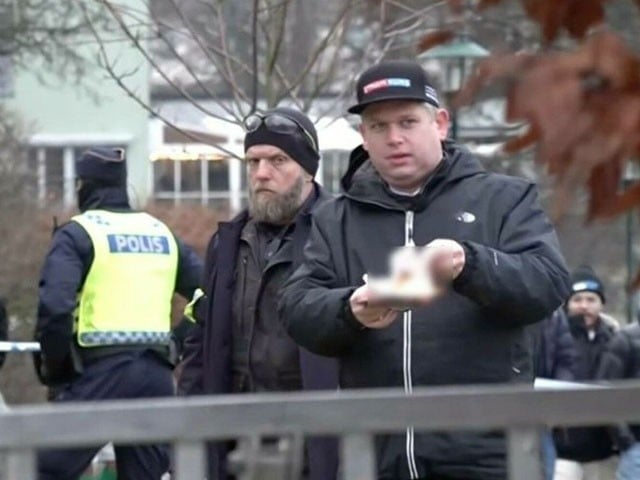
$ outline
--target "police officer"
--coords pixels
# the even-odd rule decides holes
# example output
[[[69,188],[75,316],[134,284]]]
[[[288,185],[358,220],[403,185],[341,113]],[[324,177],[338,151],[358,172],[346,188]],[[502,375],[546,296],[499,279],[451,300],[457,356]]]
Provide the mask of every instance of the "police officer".
[[[123,150],[111,148],[90,148],[76,163],[78,205],[81,213],[56,231],[41,273],[37,322],[35,335],[41,346],[41,356],[35,364],[41,381],[55,392],[53,402],[87,401],[170,396],[174,394],[171,365],[168,358],[171,302],[174,291],[190,299],[199,283],[202,271],[202,261],[174,235],[165,224],[147,213],[133,211],[129,204],[126,185],[126,162]],[[119,480],[159,480],[169,465],[168,447],[163,445],[114,446]],[[73,480],[78,478],[100,448],[91,448],[41,451],[38,460],[38,480]]]

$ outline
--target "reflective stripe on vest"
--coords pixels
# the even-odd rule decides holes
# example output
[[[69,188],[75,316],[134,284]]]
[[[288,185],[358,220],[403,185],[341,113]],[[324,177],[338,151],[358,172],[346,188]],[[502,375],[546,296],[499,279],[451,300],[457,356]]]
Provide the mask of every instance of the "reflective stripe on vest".
[[[177,274],[178,254],[176,241],[169,229],[162,222],[145,213],[119,213],[100,210],[91,210],[73,218],[88,233],[94,248],[94,258],[79,296],[75,327],[79,345],[87,347],[94,346],[144,344],[167,344],[169,339],[171,304]]]

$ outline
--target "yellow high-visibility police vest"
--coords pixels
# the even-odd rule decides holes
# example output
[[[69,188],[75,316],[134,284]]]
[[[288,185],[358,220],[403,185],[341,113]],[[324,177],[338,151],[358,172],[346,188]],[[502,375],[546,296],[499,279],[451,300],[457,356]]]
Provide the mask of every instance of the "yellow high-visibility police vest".
[[[76,314],[75,328],[79,345],[89,347],[112,345],[167,344],[169,340],[171,303],[176,281],[178,262],[178,250],[175,238],[166,225],[148,214],[142,212],[120,213],[101,210],[90,210],[73,218],[88,234],[93,244],[94,258],[80,293]]]

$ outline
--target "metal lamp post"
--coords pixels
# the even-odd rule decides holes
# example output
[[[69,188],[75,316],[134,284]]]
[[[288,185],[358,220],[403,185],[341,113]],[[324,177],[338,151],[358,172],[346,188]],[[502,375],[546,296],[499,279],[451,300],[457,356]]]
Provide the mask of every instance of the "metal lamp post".
[[[431,61],[436,61],[442,65],[444,73],[443,83],[442,88],[447,98],[449,99],[460,90],[463,85],[467,74],[478,60],[486,57],[490,54],[488,50],[464,35],[445,44],[439,45],[424,52],[418,56],[418,60],[424,63],[431,63]],[[458,115],[456,110],[452,108],[451,115],[451,136],[455,141],[458,137],[459,129]]]
[[[625,250],[626,260],[626,282],[628,288],[634,279],[636,266],[634,251],[634,240],[635,226],[634,217],[637,211],[633,209],[626,212],[626,246]],[[625,189],[640,181],[640,166],[634,162],[629,162],[626,167],[623,179],[623,185]],[[627,323],[634,321],[636,314],[635,295],[627,289],[626,309],[627,317]]]

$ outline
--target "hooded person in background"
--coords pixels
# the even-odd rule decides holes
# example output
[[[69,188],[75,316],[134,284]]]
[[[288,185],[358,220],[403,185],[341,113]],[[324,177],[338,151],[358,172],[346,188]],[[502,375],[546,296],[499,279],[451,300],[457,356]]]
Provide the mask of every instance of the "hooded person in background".
[[[590,266],[580,266],[571,275],[571,293],[565,304],[571,334],[577,351],[575,371],[575,381],[594,381],[597,377],[597,372],[601,358],[606,346],[613,336],[615,329],[602,318],[602,310],[606,301],[604,285]],[[609,480],[614,478],[617,462],[612,441],[607,427],[574,427],[557,429],[554,435],[558,457],[554,480]]]
[[[446,139],[450,120],[423,68],[415,61],[384,61],[361,74],[356,85],[357,104],[348,111],[360,115],[363,145],[352,151],[348,170],[342,181],[344,194],[315,211],[313,226],[302,264],[286,285],[280,310],[293,338],[311,351],[340,359],[340,388],[378,388],[403,386],[407,393],[420,386],[505,383],[532,384],[534,375],[532,341],[525,328],[551,314],[568,294],[568,275],[554,229],[538,203],[536,187],[527,180],[488,173],[469,152]],[[403,434],[377,436],[376,447],[379,479],[480,480],[503,480],[507,477],[505,440],[502,432],[419,432],[409,425]],[[363,275],[387,275],[390,255],[402,246],[404,252],[413,252],[416,245],[430,260],[420,267],[437,282],[441,295],[399,305],[396,298],[381,298],[363,282]]]
[[[640,379],[640,310],[636,311],[636,320],[615,333],[603,351],[596,375],[596,379],[605,380]],[[640,480],[640,425],[636,424],[629,426],[623,426],[617,429],[609,429],[618,448],[620,453],[620,458],[616,476],[616,480]]]
[[[537,340],[536,357],[536,377],[556,380],[569,381],[575,380],[575,371],[577,356],[576,348],[570,331],[566,312],[562,306],[556,310],[552,315],[541,322]],[[552,480],[554,476],[556,459],[557,455],[551,429],[543,433],[542,445],[545,468],[545,480]]]
[[[125,155],[122,149],[95,147],[84,152],[75,165],[78,206],[81,213],[55,231],[41,272],[35,338],[40,342],[41,352],[36,361],[38,377],[55,392],[53,402],[90,401],[173,396],[174,388],[169,353],[171,301],[174,291],[190,299],[199,284],[202,273],[202,263],[195,253],[178,239],[164,223],[148,214],[131,210],[128,199]],[[169,467],[169,454],[167,445],[115,445],[118,478],[125,480],[159,480]],[[89,448],[45,450],[38,455],[38,480],[76,480],[101,448],[97,446]]]
[[[221,222],[208,247],[203,288],[205,294],[193,308],[197,325],[185,341],[184,358],[179,384],[179,392],[185,395],[266,392],[281,392],[337,388],[337,366],[334,360],[317,356],[298,346],[288,335],[277,312],[282,286],[302,260],[303,249],[311,227],[311,213],[331,197],[314,180],[320,157],[316,129],[308,117],[298,110],[280,107],[247,117],[245,121],[246,134],[244,143],[249,195],[249,207],[229,222]],[[338,455],[335,441],[323,438],[312,438],[305,441],[306,453],[305,478],[316,480],[332,480],[336,478]],[[218,443],[209,447],[209,480],[223,480],[229,477],[228,452],[231,445]],[[267,449],[275,445],[263,445]]]

